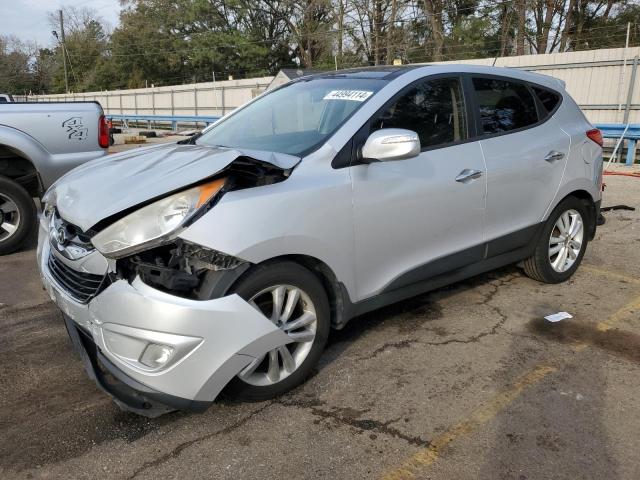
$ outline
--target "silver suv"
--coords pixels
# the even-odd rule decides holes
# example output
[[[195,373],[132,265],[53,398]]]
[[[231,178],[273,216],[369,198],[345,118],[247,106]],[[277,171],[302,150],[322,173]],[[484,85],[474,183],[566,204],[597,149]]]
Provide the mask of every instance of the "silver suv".
[[[262,399],[283,393],[304,381],[318,360],[332,328],[341,329],[352,317],[503,265],[520,262],[526,273],[537,281],[564,282],[575,272],[594,233],[601,195],[601,135],[585,118],[559,80],[522,71],[475,66],[443,65],[346,70],[306,77],[258,97],[186,143],[156,146],[99,159],[77,168],[58,181],[46,194],[39,239],[38,259],[45,287],[64,313],[67,329],[92,378],[124,408],[151,416],[173,409],[204,410],[224,387],[244,398]]]

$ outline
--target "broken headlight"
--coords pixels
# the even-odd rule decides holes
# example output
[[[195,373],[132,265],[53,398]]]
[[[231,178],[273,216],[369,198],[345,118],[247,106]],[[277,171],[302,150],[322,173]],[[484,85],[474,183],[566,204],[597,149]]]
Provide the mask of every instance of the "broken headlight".
[[[218,179],[211,182],[194,187],[169,196],[141,208],[110,225],[92,238],[93,245],[104,255],[111,258],[120,258],[153,247],[169,240],[177,235],[182,227],[203,207],[209,205],[210,201],[223,187],[226,179]]]

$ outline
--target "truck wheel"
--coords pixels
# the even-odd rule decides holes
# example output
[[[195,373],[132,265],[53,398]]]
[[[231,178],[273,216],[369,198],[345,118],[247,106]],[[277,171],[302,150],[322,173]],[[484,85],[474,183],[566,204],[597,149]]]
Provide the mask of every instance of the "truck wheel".
[[[9,179],[4,177],[0,177],[0,255],[8,254],[18,249],[29,234],[36,222],[37,213],[35,203],[28,193],[23,187]]]

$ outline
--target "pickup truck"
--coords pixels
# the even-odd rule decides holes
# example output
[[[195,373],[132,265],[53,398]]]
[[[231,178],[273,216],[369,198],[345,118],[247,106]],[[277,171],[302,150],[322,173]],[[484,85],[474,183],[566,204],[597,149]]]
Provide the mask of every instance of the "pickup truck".
[[[39,198],[54,181],[69,170],[88,161],[105,155],[109,142],[109,130],[100,104],[96,102],[82,102],[18,103],[0,103],[0,256],[14,251],[25,241],[36,222],[37,212],[34,198]]]

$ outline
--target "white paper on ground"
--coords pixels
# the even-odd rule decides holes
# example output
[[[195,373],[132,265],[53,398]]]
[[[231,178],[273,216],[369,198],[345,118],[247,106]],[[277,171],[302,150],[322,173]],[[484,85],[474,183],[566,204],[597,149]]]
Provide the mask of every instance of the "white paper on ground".
[[[550,322],[557,322],[566,319],[572,318],[574,317],[570,314],[566,312],[560,312],[553,314],[543,317]]]

